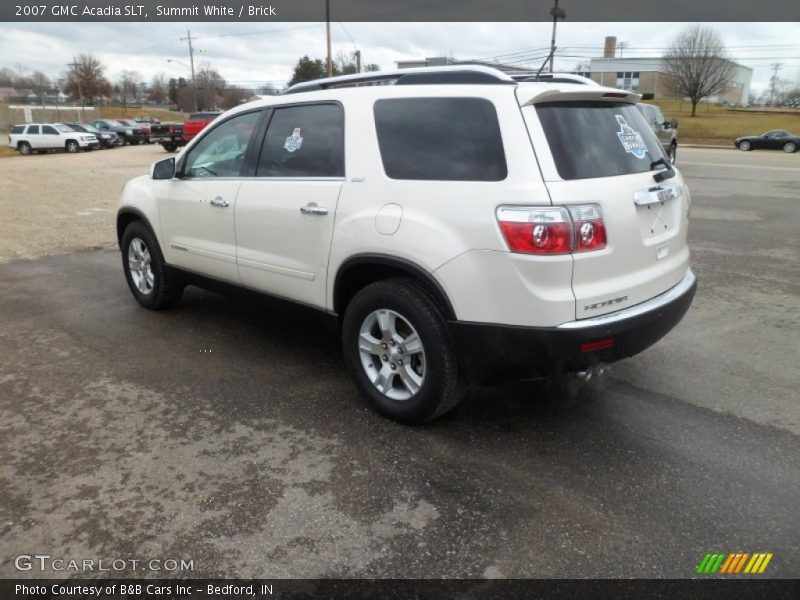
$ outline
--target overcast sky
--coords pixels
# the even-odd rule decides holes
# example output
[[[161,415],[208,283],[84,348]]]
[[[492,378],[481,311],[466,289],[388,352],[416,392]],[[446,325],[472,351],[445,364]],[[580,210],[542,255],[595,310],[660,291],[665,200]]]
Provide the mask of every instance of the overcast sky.
[[[0,66],[40,70],[53,79],[61,75],[73,55],[91,52],[106,66],[106,75],[113,81],[123,69],[139,71],[146,81],[159,72],[169,77],[188,76],[188,47],[181,39],[189,28],[196,40],[196,64],[207,62],[232,84],[250,85],[287,82],[298,58],[306,53],[313,58],[325,57],[325,24],[301,23],[3,23],[0,29]],[[333,53],[361,50],[364,63],[376,63],[384,69],[395,68],[395,61],[445,55],[461,59],[498,57],[504,62],[538,67],[550,43],[551,23],[332,23]],[[770,63],[784,63],[779,77],[796,82],[800,80],[800,23],[711,23],[723,37],[733,60],[754,68],[753,92],[767,87],[771,73]],[[658,56],[686,23],[562,23],[558,25],[556,70],[573,70],[579,61],[601,55],[604,36],[613,35],[627,44],[623,56]],[[187,64],[167,63],[170,58]]]

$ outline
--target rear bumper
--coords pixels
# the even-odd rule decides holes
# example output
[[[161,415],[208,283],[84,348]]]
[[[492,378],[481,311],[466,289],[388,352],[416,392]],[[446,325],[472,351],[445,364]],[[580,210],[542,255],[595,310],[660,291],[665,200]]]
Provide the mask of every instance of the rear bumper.
[[[179,134],[174,135],[155,135],[150,138],[152,142],[161,144],[166,143],[172,143],[180,145],[184,143],[182,136]]]
[[[683,318],[693,300],[697,283],[690,268],[679,283],[669,290],[641,304],[602,316],[570,322],[551,328],[525,327],[454,321],[449,324],[462,373],[469,382],[483,383],[545,375],[560,371],[581,370],[600,363],[610,363],[640,353],[663,337]]]

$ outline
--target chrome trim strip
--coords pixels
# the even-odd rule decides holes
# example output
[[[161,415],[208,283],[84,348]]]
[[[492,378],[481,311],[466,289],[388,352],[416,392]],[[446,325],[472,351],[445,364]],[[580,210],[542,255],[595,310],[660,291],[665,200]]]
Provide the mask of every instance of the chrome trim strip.
[[[677,285],[663,293],[637,305],[618,311],[596,317],[569,322],[559,325],[557,329],[573,330],[606,325],[638,316],[658,309],[676,300],[685,294],[696,283],[696,278],[690,267]]]

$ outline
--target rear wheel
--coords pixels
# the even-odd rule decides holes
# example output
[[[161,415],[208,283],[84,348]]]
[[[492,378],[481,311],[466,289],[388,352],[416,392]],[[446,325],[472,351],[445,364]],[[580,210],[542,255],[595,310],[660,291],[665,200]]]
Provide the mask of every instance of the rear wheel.
[[[121,140],[119,145],[122,146],[124,146],[128,144],[128,138],[123,135],[124,136],[120,136],[120,140]]]
[[[18,151],[23,155],[30,155],[32,150],[31,146],[29,143],[25,142],[20,142],[18,145]]]
[[[133,221],[125,230],[122,240],[122,260],[125,277],[131,292],[135,298],[143,307],[153,310],[159,310],[172,307],[179,301],[183,290],[183,284],[168,269],[155,238],[147,227],[140,221]]]
[[[783,147],[784,152],[789,153],[794,153],[797,149],[797,144],[793,142],[787,142]]]
[[[66,152],[71,153],[77,153],[80,149],[80,147],[76,140],[68,140],[65,145]]]
[[[387,417],[409,424],[416,424],[431,420],[454,408],[461,399],[455,354],[445,320],[429,295],[409,279],[398,278],[373,283],[362,289],[349,304],[344,317],[342,337],[345,357],[359,389],[375,410]]]
[[[752,148],[750,142],[746,141],[742,141],[739,145],[739,149],[743,151],[748,151]]]

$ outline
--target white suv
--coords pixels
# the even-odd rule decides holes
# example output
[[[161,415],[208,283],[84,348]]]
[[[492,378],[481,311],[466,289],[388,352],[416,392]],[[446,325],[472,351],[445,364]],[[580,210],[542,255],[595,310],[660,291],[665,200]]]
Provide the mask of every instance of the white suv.
[[[517,82],[499,71],[475,66],[408,70],[333,78],[295,85],[286,94],[249,103],[222,114],[177,156],[154,164],[150,173],[125,185],[116,224],[125,276],[137,302],[154,310],[175,305],[185,284],[220,281],[297,302],[316,309],[341,331],[344,355],[360,390],[378,411],[400,421],[417,424],[442,414],[459,402],[459,382],[484,382],[587,369],[633,355],[652,345],[678,323],[690,305],[696,286],[686,242],[690,197],[681,175],[668,162],[658,141],[635,107],[639,95],[609,88],[569,83]]]
[[[62,123],[35,123],[24,125],[15,125],[10,128],[8,138],[8,145],[15,148],[23,155],[27,155],[34,151],[38,152],[62,149],[73,154],[81,150],[90,150],[99,148],[100,144],[95,134],[76,131]]]

